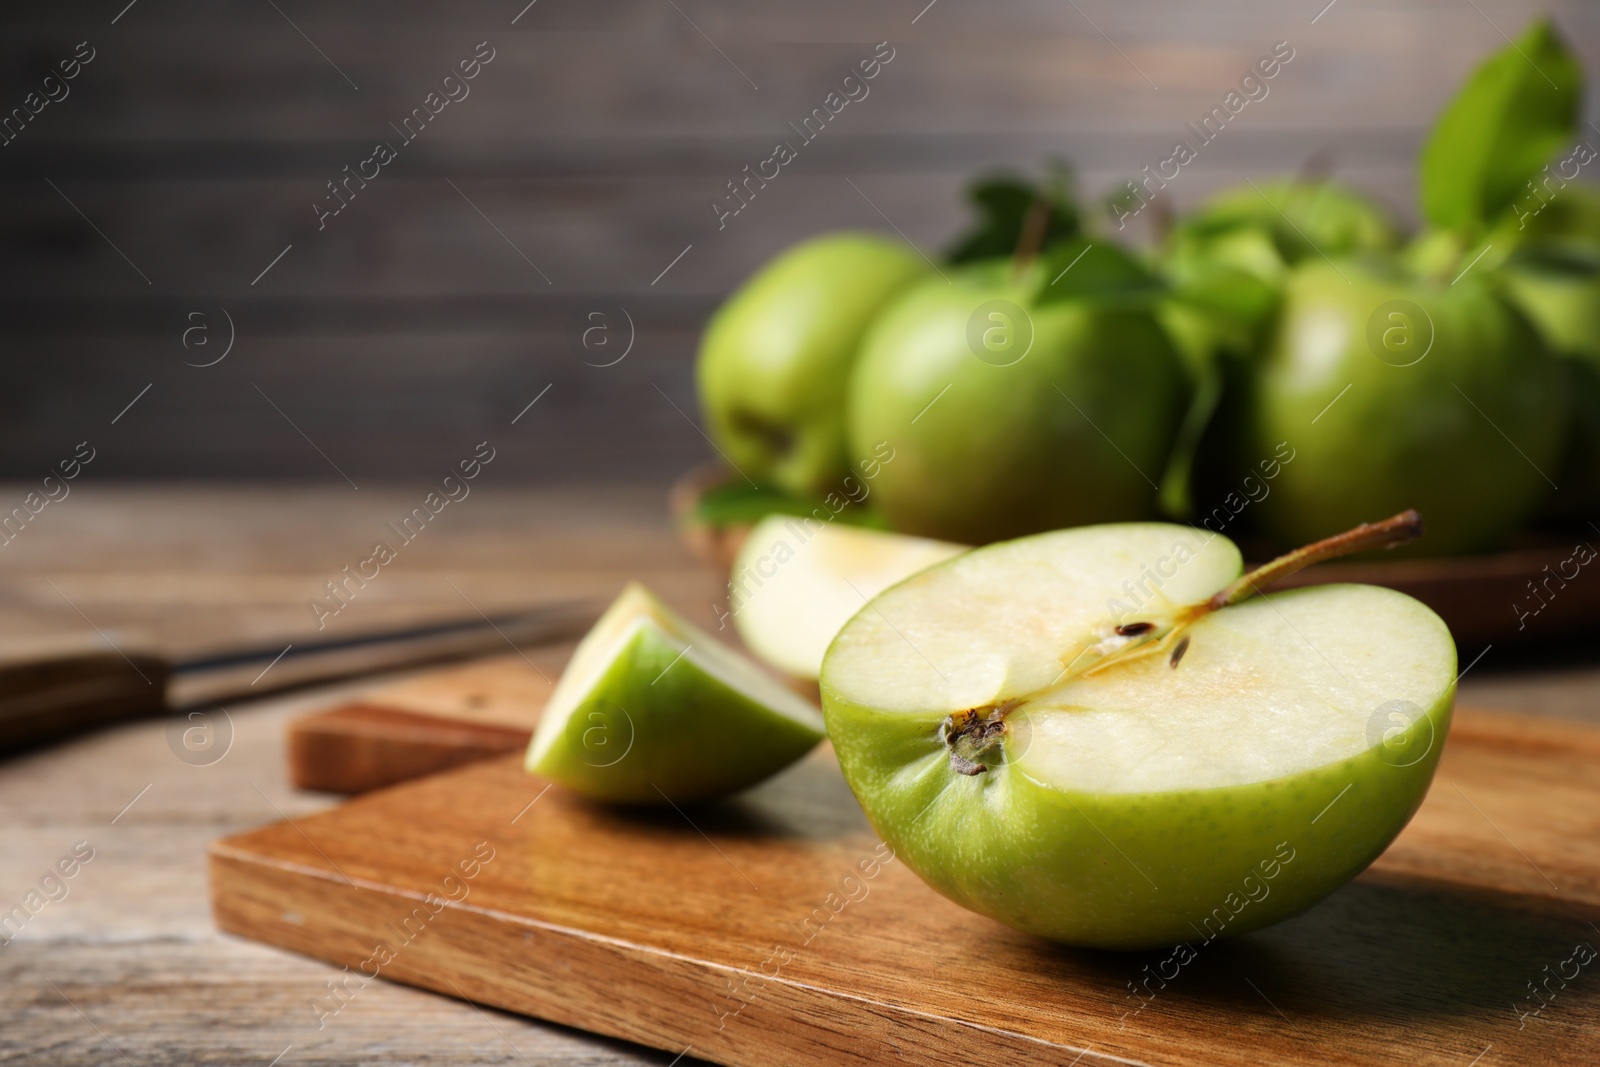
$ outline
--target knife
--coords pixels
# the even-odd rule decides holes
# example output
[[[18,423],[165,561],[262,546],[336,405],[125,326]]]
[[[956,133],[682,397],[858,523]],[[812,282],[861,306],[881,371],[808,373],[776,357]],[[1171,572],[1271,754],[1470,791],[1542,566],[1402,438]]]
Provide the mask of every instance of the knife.
[[[585,601],[562,601],[496,617],[482,615],[334,638],[316,638],[215,650],[183,659],[170,659],[149,648],[120,647],[103,634],[97,639],[47,639],[14,643],[0,649],[0,755],[71,736],[111,723],[230,700],[248,699],[342,679],[538,646],[577,637],[598,617],[600,605]]]

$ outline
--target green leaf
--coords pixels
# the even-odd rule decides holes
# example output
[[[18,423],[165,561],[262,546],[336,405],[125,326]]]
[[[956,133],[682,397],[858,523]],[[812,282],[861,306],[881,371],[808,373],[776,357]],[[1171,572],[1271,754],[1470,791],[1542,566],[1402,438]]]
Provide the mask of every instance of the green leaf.
[[[1424,216],[1435,226],[1448,229],[1474,229],[1492,221],[1526,190],[1528,181],[1557,153],[1575,140],[1582,93],[1582,72],[1578,61],[1550,22],[1539,19],[1520,38],[1482,63],[1440,115],[1420,157],[1420,198]]]
[[[1274,311],[1289,266],[1268,229],[1252,224],[1235,226],[1214,236],[1202,236],[1190,230],[1183,233],[1164,263],[1164,272],[1178,299],[1218,315],[1247,323],[1263,323]]]
[[[1192,379],[1198,376],[1198,369],[1225,352],[1240,357],[1250,357],[1259,351],[1281,300],[1281,289],[1249,274],[1221,267],[1206,279],[1208,287],[1177,287],[1157,306],[1157,317],[1179,350]]]
[[[1080,231],[1078,212],[1072,198],[1070,183],[1064,168],[1058,168],[1049,179],[1037,186],[1017,177],[998,175],[979,180],[970,186],[967,194],[979,217],[977,223],[945,252],[946,261],[955,264],[989,258],[1010,256],[1017,250],[1036,203],[1049,212],[1039,247],[1045,248]]]
[[[1035,306],[1043,306],[1067,300],[1089,298],[1125,299],[1134,302],[1146,302],[1165,293],[1164,283],[1146,264],[1121,247],[1103,238],[1090,239],[1076,237],[1059,243],[1042,255],[1036,266],[1038,282],[1034,295]]]

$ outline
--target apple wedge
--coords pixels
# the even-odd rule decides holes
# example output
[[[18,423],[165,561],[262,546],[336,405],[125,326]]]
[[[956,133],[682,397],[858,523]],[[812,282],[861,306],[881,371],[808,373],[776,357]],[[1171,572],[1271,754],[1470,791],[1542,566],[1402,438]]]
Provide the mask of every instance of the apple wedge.
[[[929,885],[952,900],[1019,929],[1077,945],[1130,949],[1235,935],[1289,917],[1319,900],[1369,865],[1408,822],[1427,790],[1449,722],[1456,679],[1455,645],[1443,622],[1426,606],[1397,592],[1369,586],[1325,585],[1250,599],[1271,581],[1318,558],[1410,539],[1421,525],[1411,512],[1303,550],[1242,578],[1239,550],[1222,536],[1170,524],[1123,524],[1065,530],[976,549],[892,587],[851,619],[828,650],[820,681],[827,726],[845,776],[879,834]]]
[[[793,677],[816,680],[828,645],[844,624],[872,597],[894,583],[967,550],[966,546],[856,527],[822,523],[806,517],[772,515],[753,526],[733,565],[729,584],[734,626],[747,647],[761,660]]]
[[[527,752],[525,769],[592,798],[615,803],[654,804],[701,801],[738,791],[770,776],[809,752],[823,737],[823,719],[811,704],[666,606],[642,586],[631,582],[580,642],[544,710]]]

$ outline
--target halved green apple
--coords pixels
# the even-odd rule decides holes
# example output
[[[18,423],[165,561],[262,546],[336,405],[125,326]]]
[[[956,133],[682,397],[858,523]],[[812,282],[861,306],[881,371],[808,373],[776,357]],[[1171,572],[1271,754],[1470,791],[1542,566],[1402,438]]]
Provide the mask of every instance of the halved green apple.
[[[1426,793],[1448,725],[1456,678],[1454,642],[1441,620],[1424,605],[1392,590],[1331,584],[1246,600],[1284,572],[1340,552],[1408,539],[1420,528],[1412,513],[1333,539],[1241,578],[1241,555],[1230,541],[1202,530],[1163,524],[1106,525],[1049,533],[973,550],[892,587],[850,620],[829,649],[820,680],[828,731],[846,778],[877,831],[930,886],[956,902],[1017,928],[1073,944],[1126,950],[1241,933],[1295,915],[1365,869],[1403,828]]]
[[[577,647],[542,714],[526,755],[525,769],[592,798],[616,803],[653,804],[706,800],[751,786],[805,755],[823,736],[823,719],[810,703],[673,611],[642,586],[631,582]]]
[[[967,546],[785,515],[772,515],[753,526],[733,565],[729,583],[734,625],[742,640],[758,658],[795,677],[816,680],[829,643],[849,618],[882,589],[965,550]]]

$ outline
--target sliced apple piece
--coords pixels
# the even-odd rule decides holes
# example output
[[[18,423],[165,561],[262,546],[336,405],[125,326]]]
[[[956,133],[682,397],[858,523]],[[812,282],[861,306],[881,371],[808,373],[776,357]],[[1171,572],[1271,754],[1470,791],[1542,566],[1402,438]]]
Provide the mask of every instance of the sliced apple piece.
[[[740,637],[756,656],[790,676],[816,680],[829,643],[853,614],[884,589],[928,567],[967,550],[967,546],[856,527],[825,523],[809,518],[773,514],[753,526],[733,565],[730,580],[733,620]]]
[[[1227,539],[1185,527],[1138,524],[1077,528],[984,547],[923,572],[883,593],[844,627],[824,661],[821,688],[828,729],[845,776],[879,834],[934,890],[1018,929],[1069,943],[1110,948],[1141,948],[1238,934],[1295,915],[1365,869],[1405,826],[1427,790],[1449,722],[1456,677],[1455,645],[1442,621],[1424,605],[1392,590],[1366,586],[1327,585],[1244,599],[1305,559],[1270,565],[1241,580],[1240,553]],[[1383,543],[1393,532],[1365,526],[1357,548]]]
[[[734,792],[767,778],[807,753],[823,738],[823,718],[812,705],[735,652],[674,612],[642,586],[631,582],[579,644],[544,710],[527,752],[525,769],[594,799],[632,805],[706,800]]]

